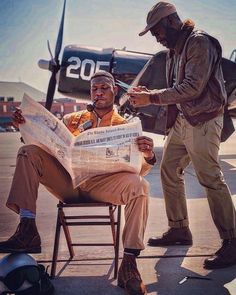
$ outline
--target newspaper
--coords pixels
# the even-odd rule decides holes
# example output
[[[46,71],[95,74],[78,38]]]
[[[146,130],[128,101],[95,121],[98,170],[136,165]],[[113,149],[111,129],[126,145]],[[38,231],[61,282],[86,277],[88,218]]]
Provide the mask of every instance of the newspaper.
[[[41,105],[25,94],[20,107],[26,122],[20,125],[20,131],[25,143],[39,146],[58,159],[71,176],[75,188],[84,181],[94,176],[110,173],[125,171],[139,174],[142,164],[142,154],[138,149],[135,140],[138,136],[142,135],[142,129],[140,120],[135,117],[133,121],[126,124],[106,127],[101,127],[89,129],[83,132],[79,136],[74,136],[61,121]]]

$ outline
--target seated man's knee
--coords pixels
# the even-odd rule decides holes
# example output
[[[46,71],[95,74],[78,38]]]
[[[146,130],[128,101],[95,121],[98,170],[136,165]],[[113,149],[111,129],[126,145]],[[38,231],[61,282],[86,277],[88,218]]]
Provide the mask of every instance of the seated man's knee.
[[[133,174],[131,174],[127,179],[127,184],[128,184],[127,188],[132,195],[138,197],[142,195],[143,196],[148,196],[149,194],[149,186],[150,186],[148,182],[144,178],[139,175]]]
[[[39,160],[41,159],[40,155],[45,152],[44,151],[43,149],[35,145],[23,145],[18,151],[17,158],[25,157],[23,158],[28,159],[29,159],[34,162]]]
[[[18,155],[26,155],[32,153],[36,153],[42,150],[41,148],[35,145],[31,144],[29,145],[25,145],[19,148],[18,153]]]

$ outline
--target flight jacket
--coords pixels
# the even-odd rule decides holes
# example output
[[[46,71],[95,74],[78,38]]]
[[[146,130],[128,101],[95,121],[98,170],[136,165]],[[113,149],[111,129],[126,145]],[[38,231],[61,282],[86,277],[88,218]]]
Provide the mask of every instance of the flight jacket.
[[[68,114],[63,117],[63,121],[64,123],[73,135],[76,136],[80,134],[80,131],[79,126],[86,122],[87,121],[91,121],[92,125],[91,128],[99,127],[112,126],[123,124],[127,123],[125,119],[118,114],[115,110],[113,110],[109,112],[102,117],[102,118],[99,123],[99,118],[97,117],[95,112],[90,112],[86,110],[81,111]]]
[[[200,30],[194,30],[194,25],[189,19],[183,26],[181,33],[174,50],[169,50],[167,57],[166,64],[167,88],[158,90],[157,89],[151,90],[150,99],[151,103],[168,106],[167,117],[167,129],[173,126],[179,111],[176,106],[176,103],[180,105],[183,114],[187,121],[193,126],[209,120],[223,113],[223,108],[227,97],[225,89],[221,64],[222,52],[221,46],[215,38]],[[175,73],[175,82],[173,85],[173,79]]]

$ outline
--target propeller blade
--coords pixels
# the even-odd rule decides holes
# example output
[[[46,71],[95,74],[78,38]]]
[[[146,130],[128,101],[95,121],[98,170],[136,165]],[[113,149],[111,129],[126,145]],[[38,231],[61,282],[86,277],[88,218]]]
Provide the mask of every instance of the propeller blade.
[[[47,44],[48,50],[50,54],[51,60],[53,60],[53,57],[51,49],[49,40],[47,40]]]
[[[57,61],[59,56],[62,45],[63,36],[64,22],[65,10],[66,4],[66,0],[64,0],[64,3],[62,15],[61,19],[60,26],[57,38],[55,50],[55,54],[54,58],[56,62]]]
[[[50,111],[52,104],[55,91],[56,83],[56,72],[57,74],[56,70],[53,70],[49,83],[47,92],[45,108]]]
[[[61,50],[63,38],[64,18],[65,14],[66,0],[64,0],[63,10],[61,20],[58,34],[55,49],[55,55],[53,59],[52,54],[50,47],[49,41],[47,42],[49,53],[50,51],[51,59],[51,69],[50,69],[52,72],[47,91],[46,101],[45,108],[50,111],[52,104],[54,96],[56,85],[56,75],[59,70],[60,70],[60,66],[58,58]]]

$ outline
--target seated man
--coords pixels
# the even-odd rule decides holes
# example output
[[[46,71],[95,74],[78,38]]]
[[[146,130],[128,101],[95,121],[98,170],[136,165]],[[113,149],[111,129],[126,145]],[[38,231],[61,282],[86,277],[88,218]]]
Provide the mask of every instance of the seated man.
[[[127,172],[122,172],[96,176],[91,178],[75,189],[73,187],[71,177],[57,159],[39,147],[34,145],[25,145],[19,149],[16,167],[8,199],[6,205],[20,215],[20,223],[14,235],[6,241],[0,242],[0,252],[20,252],[37,253],[41,252],[41,240],[35,223],[36,209],[36,205],[39,183],[43,184],[50,192],[63,202],[83,202],[83,192],[90,196],[93,200],[125,205],[125,224],[123,232],[124,256],[118,274],[118,285],[126,290],[127,294],[146,294],[146,289],[136,265],[136,257],[144,247],[143,242],[148,213],[148,201],[149,187],[148,183],[142,176],[147,173],[155,162],[155,155],[153,151],[153,140],[145,136],[137,137],[137,143],[139,150],[143,153],[144,159],[140,175]],[[92,76],[91,81],[91,98],[95,108],[93,112],[85,111],[69,114],[64,117],[64,122],[73,135],[78,135],[80,131],[79,126],[89,119],[92,123],[92,128],[123,124],[127,122],[113,109],[114,99],[117,92],[113,76],[109,73],[104,71],[99,71]],[[21,113],[21,110],[17,110],[14,114],[14,118],[15,125],[23,124],[25,120]]]

